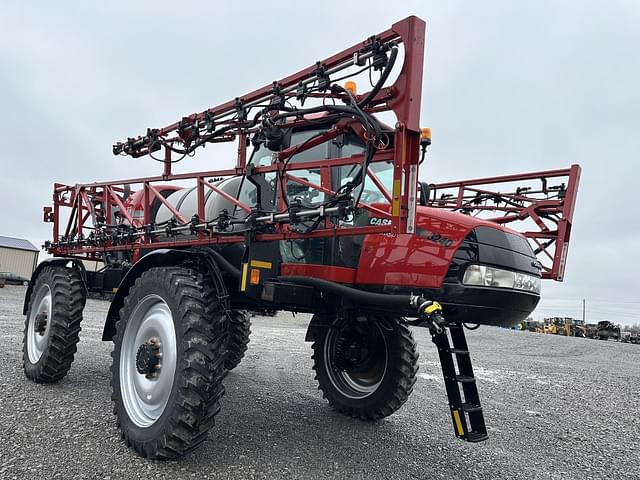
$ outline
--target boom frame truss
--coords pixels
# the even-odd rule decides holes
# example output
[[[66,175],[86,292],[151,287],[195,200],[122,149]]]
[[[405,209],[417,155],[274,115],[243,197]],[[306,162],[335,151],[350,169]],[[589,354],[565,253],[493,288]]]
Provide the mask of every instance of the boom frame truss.
[[[412,16],[394,24],[391,28],[283,79],[207,110],[184,117],[180,121],[159,129],[148,129],[145,135],[114,144],[114,153],[139,157],[159,151],[159,138],[164,146],[163,173],[157,176],[74,185],[54,184],[53,207],[44,207],[44,220],[53,223],[53,241],[44,244],[52,255],[101,260],[106,252],[129,251],[135,263],[143,250],[151,248],[171,248],[243,242],[246,236],[221,231],[217,224],[205,220],[206,192],[212,190],[242,210],[271,224],[272,228],[254,233],[253,241],[273,241],[289,239],[374,234],[414,234],[420,159],[420,114],[424,48],[425,22]],[[351,207],[365,209],[379,217],[391,220],[377,225],[341,227],[327,216],[317,229],[309,233],[297,233],[285,220],[292,215],[286,211],[261,212],[229,195],[211,183],[209,179],[243,175],[276,173],[287,181],[313,188],[327,195],[336,195],[330,188],[331,168],[349,165],[363,165],[364,155],[288,163],[292,156],[343,134],[350,128],[349,121],[341,120],[321,135],[302,145],[291,146],[278,152],[272,165],[255,167],[248,162],[247,141],[258,129],[243,121],[252,107],[277,104],[304,95],[334,102],[345,101],[345,93],[329,88],[313,93],[307,88],[349,68],[374,61],[376,52],[400,45],[404,46],[403,64],[393,85],[380,88],[362,109],[368,114],[392,111],[398,120],[392,131],[384,132],[392,138],[387,148],[377,149],[370,162],[391,162],[393,166],[392,190],[388,191],[370,168],[366,173],[390,205],[389,212],[363,202]],[[574,165],[565,169],[443,183],[430,186],[429,206],[475,215],[491,212],[497,215],[485,219],[503,225],[531,218],[538,230],[523,232],[539,255],[544,278],[563,279],[580,171],[580,166]],[[210,143],[238,141],[237,158],[233,168],[178,174],[172,172],[172,149],[166,145],[189,145],[200,141]],[[158,183],[190,181],[197,191],[197,215],[186,219],[158,190]],[[536,197],[531,191],[519,190],[509,193],[496,192],[496,185],[529,180],[541,180],[544,198]],[[151,206],[156,199],[174,215],[174,222],[167,228],[155,228],[150,214]],[[142,191],[142,218],[135,218],[128,212],[121,196],[133,190]],[[297,170],[319,169],[323,184],[317,184],[295,175]],[[555,181],[565,178],[562,197],[549,198],[548,181]],[[199,140],[203,128],[223,125],[223,135]],[[276,203],[279,209],[285,208],[286,190],[281,182],[276,183]],[[288,123],[296,127],[311,125],[315,121],[303,116]],[[115,224],[109,221],[115,211],[119,215]],[[60,214],[69,208],[66,224]],[[189,238],[180,238],[181,232],[189,232]],[[367,97],[368,93],[356,96],[357,101]],[[95,221],[98,215],[106,219],[101,223]],[[168,234],[158,239],[159,232]],[[322,208],[318,216],[327,214]]]
[[[420,134],[419,125],[423,67],[425,24],[421,19],[411,16],[395,24],[389,29],[281,80],[225,103],[185,117],[180,121],[159,129],[148,129],[147,134],[114,145],[114,154],[127,154],[135,158],[150,154],[160,148],[154,146],[154,139],[162,139],[164,144],[177,142],[184,144],[194,141],[193,132],[207,122],[228,126],[226,134],[206,142],[237,141],[239,146],[235,168],[183,174],[172,173],[172,152],[165,147],[164,170],[161,176],[72,185],[54,184],[53,207],[45,207],[45,220],[53,223],[53,241],[45,245],[53,255],[99,259],[101,252],[130,250],[138,258],[140,249],[176,247],[238,242],[243,240],[243,235],[224,235],[203,224],[206,188],[216,190],[218,194],[226,195],[209,183],[207,179],[247,174],[247,140],[256,129],[242,127],[236,119],[239,114],[254,106],[298,96],[301,88],[355,65],[359,65],[375,56],[374,46],[404,46],[404,62],[394,85],[382,87],[362,110],[368,113],[393,111],[397,119],[393,134],[393,147],[377,151],[371,161],[392,161],[394,166],[393,192],[385,192],[391,199],[391,214],[361,202],[357,207],[376,211],[377,215],[392,219],[389,225],[339,228],[329,221],[313,232],[304,234],[303,238],[382,233],[413,233],[416,200],[408,194],[416,189],[408,186],[417,182]],[[337,126],[315,141],[303,146],[293,146],[279,152],[273,165],[252,168],[254,174],[274,172],[285,174],[290,181],[309,185],[304,179],[298,178],[291,172],[319,167],[325,175],[332,167],[363,164],[363,155],[325,160],[306,161],[284,166],[291,155],[309,149],[342,133],[345,127]],[[159,193],[153,184],[194,179],[197,189],[198,223],[185,218]],[[198,237],[183,240],[157,241],[150,229],[150,205],[156,198],[173,213],[178,223],[174,228],[195,231]],[[142,223],[128,215],[118,194],[130,190],[137,185],[144,190],[143,217]],[[303,237],[293,232],[286,223],[274,223],[275,233],[256,234],[255,241],[269,241]],[[97,204],[102,205],[103,216],[108,219],[113,211],[118,211],[127,225],[92,225],[91,220]],[[323,93],[308,96],[341,101],[345,96],[329,89]],[[63,233],[61,215],[62,208],[70,208],[71,212]],[[241,210],[250,211],[251,207],[229,197]],[[282,205],[285,192],[278,186],[278,205]],[[100,228],[103,234],[87,238]],[[303,125],[307,119],[299,118],[294,123]],[[367,93],[355,96],[357,100],[366,97]],[[323,186],[322,190],[327,193],[335,193]]]
[[[521,232],[530,242],[540,262],[543,278],[563,281],[564,273],[581,170],[579,165],[573,164],[570,168],[448,182],[430,185],[430,195],[429,206],[455,211],[480,217],[492,222],[504,225],[530,220],[530,226],[535,226],[538,230],[526,230]],[[519,187],[514,191],[504,190],[506,184],[540,181],[540,187]]]

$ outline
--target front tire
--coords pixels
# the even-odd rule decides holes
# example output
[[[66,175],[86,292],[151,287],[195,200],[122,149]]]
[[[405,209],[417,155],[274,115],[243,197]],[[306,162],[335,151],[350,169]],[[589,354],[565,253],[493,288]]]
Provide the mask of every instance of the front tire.
[[[82,279],[77,269],[60,266],[49,266],[42,269],[36,278],[30,299],[25,324],[23,346],[23,366],[26,377],[38,383],[55,383],[62,379],[69,371],[77,349],[81,327],[82,313],[86,301],[83,291]]]
[[[112,374],[112,399],[119,429],[127,444],[144,457],[159,459],[176,458],[189,452],[201,444],[214,424],[214,417],[220,411],[219,401],[225,392],[222,384],[226,347],[226,325],[224,312],[209,278],[193,269],[177,267],[150,268],[138,278],[125,299],[116,327],[114,342]]]
[[[392,414],[404,404],[412,392],[418,368],[418,355],[416,344],[408,327],[395,318],[370,318],[365,322],[354,322],[320,329],[312,346],[314,353],[312,357],[319,388],[332,407],[339,412],[352,417],[364,420],[377,420]]]

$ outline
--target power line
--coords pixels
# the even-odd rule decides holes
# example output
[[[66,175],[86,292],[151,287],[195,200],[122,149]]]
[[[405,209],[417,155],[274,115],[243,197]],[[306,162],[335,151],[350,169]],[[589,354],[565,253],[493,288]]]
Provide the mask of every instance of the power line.
[[[593,298],[589,298],[587,299],[591,302],[595,302],[602,303],[602,302],[609,303],[621,303],[636,304],[640,304],[640,301],[634,300],[635,301],[629,300],[618,300],[614,298],[606,299]]]
[[[635,316],[640,318],[640,312],[633,310],[617,309],[613,309],[597,307],[596,308],[587,306],[586,309],[587,313],[591,311],[593,312],[617,314],[629,316]],[[540,306],[535,309],[539,310],[555,311],[558,310],[581,310],[580,306],[576,305],[576,306],[567,307],[551,306]]]
[[[586,308],[587,316],[591,312],[596,313],[600,315],[609,315],[622,316],[632,318],[637,318],[640,322],[640,312],[630,312],[617,310],[592,308]],[[536,308],[536,310],[540,310],[548,312],[569,311],[575,312],[579,312],[582,310],[577,306],[572,308],[568,308],[548,307],[541,306]]]
[[[587,298],[587,301],[591,303],[598,303],[617,304],[621,303],[626,304],[640,304],[640,301],[627,301],[610,299],[608,300],[602,300]],[[543,298],[543,301],[546,303],[563,302],[570,303],[580,303],[582,300],[574,299],[547,299]]]
[[[623,317],[637,318],[640,322],[640,314],[629,314],[612,310],[605,311],[596,309],[591,309],[590,311],[601,314],[610,315],[625,316]]]

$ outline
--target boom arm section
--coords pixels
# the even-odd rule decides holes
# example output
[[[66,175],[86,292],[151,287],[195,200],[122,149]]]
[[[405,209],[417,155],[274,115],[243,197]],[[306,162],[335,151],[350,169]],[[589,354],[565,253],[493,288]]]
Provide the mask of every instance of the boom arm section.
[[[164,163],[163,174],[153,177],[84,184],[54,186],[54,207],[46,207],[45,220],[54,223],[53,241],[46,245],[51,254],[99,258],[107,252],[132,252],[134,260],[145,249],[241,242],[249,231],[256,241],[382,233],[415,233],[415,187],[418,178],[420,134],[419,121],[421,104],[425,26],[421,19],[411,16],[394,24],[388,29],[309,67],[247,94],[160,128],[149,128],[144,135],[113,144],[113,154],[135,157],[150,156]],[[238,141],[238,156],[234,168],[184,174],[173,174],[171,166],[207,143]],[[392,191],[380,190],[392,206],[390,214],[377,210],[362,195],[367,177],[380,186],[372,167],[377,161],[392,164]],[[182,183],[191,181],[196,199],[195,214],[184,215],[164,197],[168,181]],[[359,209],[374,210],[390,219],[390,223],[380,226],[344,226],[340,220]],[[359,151],[344,157],[315,157],[308,151],[321,144],[345,145],[348,138],[358,138]],[[241,200],[241,192],[227,193],[217,186],[220,179],[238,177],[254,186],[257,198]],[[231,202],[230,206],[208,215],[206,199],[211,190]],[[309,203],[292,193],[301,186],[322,195],[323,201]],[[353,81],[340,85],[346,79],[367,79],[373,84],[370,91],[358,95]],[[393,112],[398,120],[393,128],[383,125],[375,116],[382,112]],[[323,130],[307,140],[296,140],[294,132],[307,132],[314,129]],[[160,208],[168,210],[173,218],[158,221],[155,213]],[[318,171],[319,180],[311,181],[299,172]],[[348,176],[336,179],[338,168],[347,166]],[[252,157],[258,152],[269,152],[265,161]],[[311,224],[303,230],[294,230],[290,224]],[[164,156],[156,158],[153,153],[163,149]]]
[[[357,97],[358,108],[370,112],[393,110],[401,124],[410,131],[419,132],[425,23],[414,15],[394,24],[389,29],[326,59],[264,87],[199,113],[191,114],[172,124],[161,128],[149,128],[144,135],[113,144],[113,153],[138,157],[153,153],[163,147],[183,155],[191,152],[196,148],[210,142],[232,141],[239,135],[245,135],[256,132],[268,117],[275,122],[274,117],[283,118],[284,111],[298,118],[311,112],[302,107],[307,98],[322,98],[325,105],[327,100],[343,102],[346,97],[346,93],[334,89],[335,82],[353,76],[353,71],[346,75],[347,69],[358,68],[357,74],[372,70],[381,72],[380,78],[371,91]],[[389,72],[386,67],[395,60],[395,51],[400,44],[404,45],[404,64],[396,82],[391,86],[384,88]],[[292,106],[289,101],[301,101],[301,107]],[[236,166],[243,168],[246,164],[243,157]]]
[[[571,168],[450,182],[429,185],[428,206],[456,211],[484,219],[519,230],[530,242],[541,264],[543,278],[563,281],[575,205],[581,170],[580,165],[572,165]]]

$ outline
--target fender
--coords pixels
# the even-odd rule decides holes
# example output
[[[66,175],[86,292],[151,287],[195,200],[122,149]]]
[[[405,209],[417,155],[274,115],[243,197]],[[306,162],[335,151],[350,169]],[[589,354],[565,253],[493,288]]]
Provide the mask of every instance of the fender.
[[[64,266],[68,267],[70,262],[72,264],[70,268],[75,268],[79,270],[81,276],[83,287],[83,293],[85,302],[88,294],[86,269],[81,260],[75,258],[53,257],[44,260],[37,266],[30,279],[25,296],[23,308],[23,315],[27,314],[28,307],[35,282],[39,274],[44,267],[55,265]]]
[[[312,318],[308,326],[307,331],[305,337],[305,342],[315,342],[318,338],[319,333],[326,329],[330,328],[332,324],[334,319],[330,315],[320,314],[315,314]]]
[[[222,298],[226,298],[226,288],[222,278],[221,273],[215,260],[207,249],[157,249],[146,254],[128,271],[122,280],[112,301],[106,318],[102,338],[103,342],[113,340],[116,330],[115,326],[119,318],[119,313],[124,301],[136,279],[145,271],[154,267],[162,267],[179,265],[187,261],[195,260],[202,263],[209,272],[218,290],[218,295]]]

